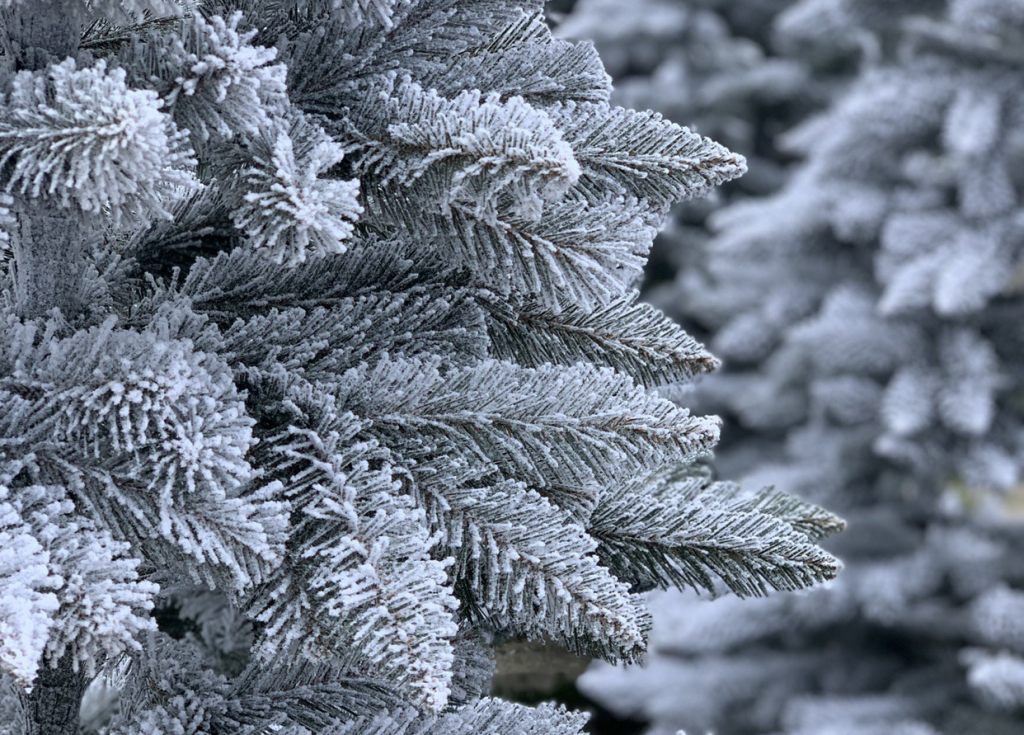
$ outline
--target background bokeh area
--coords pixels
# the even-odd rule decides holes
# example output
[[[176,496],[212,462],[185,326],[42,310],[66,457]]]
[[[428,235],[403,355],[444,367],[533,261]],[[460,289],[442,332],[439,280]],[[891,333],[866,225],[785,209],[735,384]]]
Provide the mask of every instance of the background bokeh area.
[[[683,205],[657,244],[644,288],[647,299],[673,315],[724,360],[720,372],[673,399],[726,422],[714,469],[722,478],[792,491],[845,516],[850,527],[828,546],[846,563],[839,580],[826,589],[747,600],[664,593],[654,599],[655,624],[647,666],[621,669],[531,648],[502,651],[497,690],[524,700],[554,698],[592,708],[594,733],[850,735],[1020,735],[1024,730],[1024,315],[1024,1],[1013,0],[570,0],[550,4],[550,21],[562,37],[593,40],[616,84],[618,103],[657,111],[746,155],[750,172],[709,199]]]

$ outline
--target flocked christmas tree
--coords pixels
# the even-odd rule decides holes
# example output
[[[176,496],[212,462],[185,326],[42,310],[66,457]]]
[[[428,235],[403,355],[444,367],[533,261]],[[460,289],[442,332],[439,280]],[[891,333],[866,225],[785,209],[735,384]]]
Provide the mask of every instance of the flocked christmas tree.
[[[632,291],[667,207],[743,172],[743,158],[654,114],[609,106],[609,81],[592,46],[552,39],[538,3],[495,0],[122,0],[0,0],[3,57],[0,154],[7,275],[0,315],[0,670],[0,730],[14,733],[217,734],[577,733],[586,717],[551,706],[531,709],[488,698],[489,644],[507,638],[545,639],[608,660],[636,660],[644,650],[649,618],[641,592],[657,586],[726,584],[742,594],[803,587],[834,575],[837,563],[815,543],[838,526],[835,517],[785,495],[713,482],[689,464],[714,446],[718,424],[658,397],[658,386],[686,381],[716,364],[704,349]]]
[[[785,19],[844,18],[867,53],[859,80],[829,109],[788,132],[781,143],[805,160],[778,195],[735,204],[711,217],[718,233],[701,268],[681,273],[675,292],[678,310],[716,336],[711,346],[729,368],[703,384],[694,405],[724,413],[730,442],[721,464],[752,482],[772,482],[840,510],[851,525],[833,548],[848,566],[831,590],[774,598],[738,608],[731,599],[689,603],[669,595],[656,601],[651,663],[645,671],[594,670],[582,687],[611,706],[651,721],[655,734],[711,728],[722,734],[787,732],[791,735],[1019,733],[1024,725],[1024,525],[1020,513],[1024,440],[1024,290],[1021,279],[1024,245],[1020,203],[1024,187],[1024,4],[1018,0],[957,0],[898,4],[907,15],[896,19],[891,3],[804,0],[786,11]]]

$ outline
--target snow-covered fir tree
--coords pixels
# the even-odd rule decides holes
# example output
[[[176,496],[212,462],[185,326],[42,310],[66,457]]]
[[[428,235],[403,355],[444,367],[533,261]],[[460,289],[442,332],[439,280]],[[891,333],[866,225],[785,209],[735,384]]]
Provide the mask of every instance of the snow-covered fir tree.
[[[790,735],[961,734],[1009,735],[1024,730],[1024,517],[1021,513],[1024,460],[1024,224],[1021,214],[1024,160],[1024,3],[1019,0],[953,0],[899,4],[908,16],[894,20],[891,3],[806,0],[785,11],[786,18],[846,18],[864,52],[864,68],[855,84],[827,110],[787,132],[780,144],[804,159],[785,187],[773,196],[736,203],[711,217],[717,232],[701,268],[681,273],[674,291],[678,310],[716,336],[711,347],[726,362],[726,372],[703,382],[693,405],[725,414],[729,441],[720,463],[749,482],[770,482],[843,512],[851,526],[832,548],[848,567],[832,589],[777,597],[740,608],[731,598],[695,603],[670,594],[656,600],[651,662],[645,670],[594,669],[582,680],[583,689],[619,711],[651,721],[651,732],[786,733]]]
[[[667,209],[743,172],[743,158],[657,115],[611,106],[609,80],[592,45],[552,39],[539,0],[0,0],[0,172],[5,270],[0,329],[0,731],[18,733],[369,735],[580,732],[586,717],[551,705],[532,709],[488,698],[491,643],[510,638],[551,641],[605,660],[638,660],[650,621],[642,592],[653,587],[726,585],[744,595],[804,587],[835,575],[837,563],[816,544],[840,525],[832,515],[789,496],[712,481],[693,465],[718,439],[718,422],[675,406],[657,392],[715,367],[715,358],[632,290]]]

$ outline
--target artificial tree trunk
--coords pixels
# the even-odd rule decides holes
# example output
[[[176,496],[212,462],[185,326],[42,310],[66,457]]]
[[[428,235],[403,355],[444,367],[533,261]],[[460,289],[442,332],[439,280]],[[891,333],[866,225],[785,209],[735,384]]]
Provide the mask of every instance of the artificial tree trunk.
[[[60,308],[66,317],[71,317],[83,308],[79,298],[88,230],[85,219],[79,212],[64,208],[47,199],[30,199],[23,196],[18,198],[14,211],[16,223],[13,231],[15,291],[19,315],[29,318],[43,316],[54,308]],[[87,17],[86,8],[80,0],[16,0],[13,7],[0,11],[0,45],[17,70],[34,71],[77,54]]]
[[[13,61],[15,69],[32,71],[42,69],[54,61],[60,61],[76,54],[79,47],[86,20],[86,10],[79,0],[14,0],[13,7],[0,11],[0,38],[5,54]]]
[[[14,208],[16,220],[12,238],[14,257],[15,296],[19,315],[25,318],[42,317],[55,308],[59,308],[65,317],[70,317],[82,310],[81,283],[84,266],[85,241],[89,232],[84,217],[73,210],[64,209],[46,200],[18,201]]]
[[[71,654],[67,652],[54,667],[42,665],[31,692],[20,694],[22,709],[22,728],[24,735],[76,735],[79,727],[81,701],[88,682],[82,673],[74,670]]]
[[[16,219],[13,232],[15,294],[19,315],[28,318],[41,316],[58,307],[69,318],[81,309],[80,296],[85,246],[88,230],[86,219],[80,212],[62,207],[47,199],[18,196],[13,211]],[[13,7],[0,11],[0,42],[6,55],[17,71],[37,71],[77,53],[87,17],[86,7],[79,0],[15,0]],[[53,666],[43,661],[31,691],[20,695],[22,728],[25,735],[78,735],[81,701],[89,680],[73,666],[73,656],[69,651]]]

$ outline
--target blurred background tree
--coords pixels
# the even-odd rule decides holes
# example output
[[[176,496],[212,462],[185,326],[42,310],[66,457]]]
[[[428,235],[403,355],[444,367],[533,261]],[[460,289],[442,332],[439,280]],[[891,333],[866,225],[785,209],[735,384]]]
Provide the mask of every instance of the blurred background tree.
[[[716,200],[677,208],[674,225],[659,240],[645,296],[709,342],[726,367],[677,401],[727,418],[716,462],[723,475],[796,492],[846,515],[851,529],[830,546],[848,566],[832,589],[750,602],[670,594],[657,597],[652,653],[646,669],[595,667],[580,680],[581,690],[624,718],[649,723],[649,732],[786,733],[790,735],[1018,733],[1024,731],[1024,571],[1021,472],[1024,462],[1024,219],[1019,208],[1024,179],[1024,3],[1019,0],[851,1],[579,0],[557,30],[568,37],[594,37],[626,106],[653,107],[748,156],[751,174],[723,189]],[[607,723],[600,732],[628,732]]]

